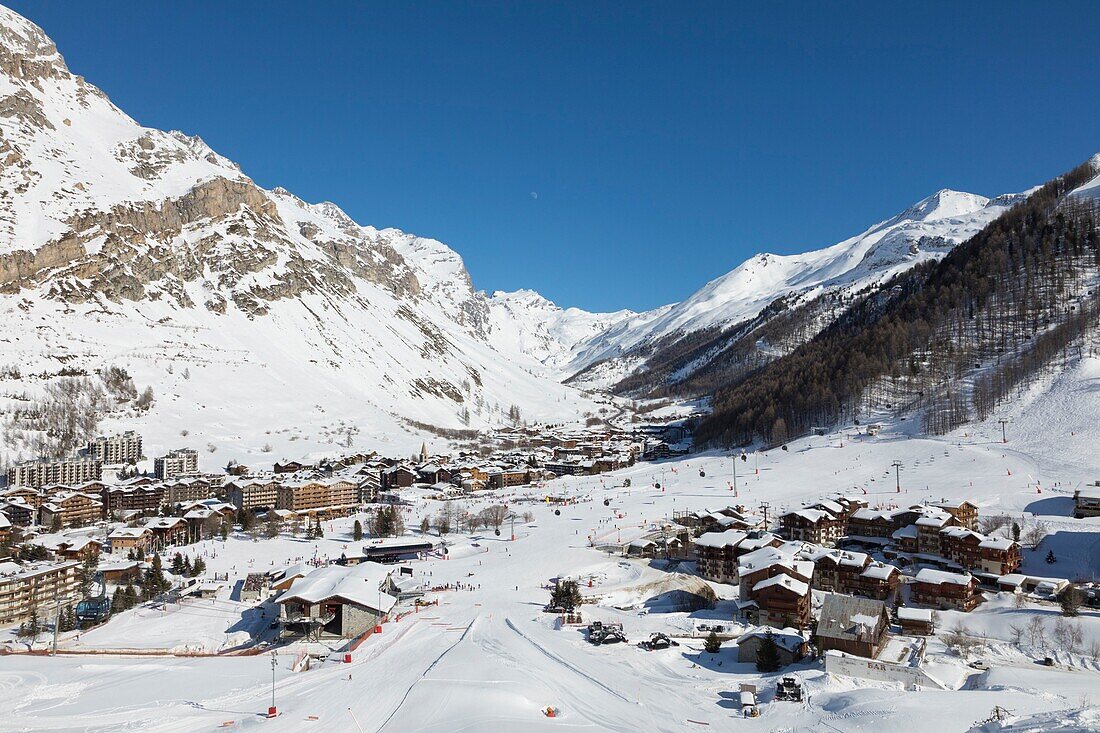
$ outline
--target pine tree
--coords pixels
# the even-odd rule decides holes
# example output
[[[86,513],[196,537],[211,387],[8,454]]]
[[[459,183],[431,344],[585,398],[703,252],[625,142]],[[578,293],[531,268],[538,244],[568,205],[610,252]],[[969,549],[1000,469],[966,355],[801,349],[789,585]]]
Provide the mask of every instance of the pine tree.
[[[321,523],[319,517],[315,519],[314,538],[322,538],[324,535]]]
[[[98,567],[98,560],[92,553],[85,553],[81,567],[78,573],[79,589],[82,598],[87,598],[90,592]]]
[[[778,670],[780,666],[779,648],[772,631],[768,630],[765,637],[762,641],[756,656],[756,669],[761,672],[773,672]]]
[[[194,562],[191,573],[192,577],[197,577],[203,575],[206,571],[206,564],[202,557],[197,557]]]
[[[363,534],[363,529],[362,524],[360,520],[356,519],[353,526],[353,540],[358,541],[362,540]]]
[[[720,651],[721,643],[715,631],[711,631],[706,638],[704,642],[704,649],[707,653],[714,654]]]
[[[182,571],[180,574],[185,577],[193,577],[194,573],[192,563],[190,557],[185,557],[182,562]]]
[[[125,610],[125,602],[123,590],[121,586],[116,586],[111,598],[111,610],[116,613]]]
[[[1053,550],[1049,550],[1045,560],[1049,564],[1053,564],[1057,562],[1056,556],[1053,552]]]
[[[172,559],[171,569],[172,575],[183,576],[185,567],[184,564],[184,559],[181,552],[176,552]]]
[[[127,609],[134,607],[138,601],[138,594],[131,581],[125,587],[123,595],[124,603],[124,608]]]
[[[143,584],[143,594],[146,599],[152,599],[158,596],[167,590],[169,585],[164,574],[161,560],[159,554],[154,554],[151,566],[146,572]]]

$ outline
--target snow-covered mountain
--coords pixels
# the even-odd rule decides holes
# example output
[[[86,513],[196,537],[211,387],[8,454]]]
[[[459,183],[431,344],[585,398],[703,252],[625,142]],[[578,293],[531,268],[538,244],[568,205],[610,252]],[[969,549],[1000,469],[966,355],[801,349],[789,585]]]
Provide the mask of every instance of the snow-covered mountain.
[[[10,366],[0,384],[8,411],[38,394],[50,375],[92,373],[112,364],[126,367],[139,385],[153,385],[157,405],[140,421],[152,452],[176,445],[205,445],[242,460],[257,452],[304,453],[361,436],[365,445],[418,445],[422,438],[405,420],[453,429],[495,424],[517,403],[527,419],[569,420],[597,408],[575,391],[544,375],[543,361],[561,360],[575,341],[618,319],[542,305],[529,313],[507,298],[491,298],[475,289],[459,255],[441,243],[399,231],[359,225],[333,203],[308,204],[284,189],[266,190],[196,137],[143,127],[111,103],[103,92],[71,72],[44,31],[12,11],[0,7],[0,311],[6,324],[0,340],[0,367]],[[13,457],[23,452],[15,440],[6,440],[1,452]]]
[[[197,137],[144,127],[113,105],[103,92],[70,71],[50,38],[33,23],[0,6],[0,318],[0,409],[9,412],[34,400],[53,375],[93,373],[109,365],[125,365],[139,385],[153,385],[157,400],[150,415],[110,414],[107,421],[145,429],[151,453],[174,445],[199,445],[245,459],[259,451],[301,454],[341,442],[416,447],[424,437],[410,421],[449,429],[476,428],[499,423],[515,403],[528,419],[563,421],[594,414],[601,406],[572,387],[603,389],[653,368],[654,354],[697,333],[721,334],[739,324],[767,318],[768,308],[805,303],[826,292],[844,293],[872,286],[923,260],[940,257],[1016,202],[1023,194],[988,198],[944,189],[843,243],[798,255],[757,255],[680,302],[645,312],[592,313],[557,306],[529,289],[488,295],[475,288],[459,254],[438,241],[358,224],[333,203],[309,204],[283,189],[266,190]],[[665,379],[684,379],[722,353],[722,342],[704,343],[680,363],[665,358]],[[0,448],[0,459],[25,452],[10,438]],[[1097,196],[1090,183],[1078,195]]]
[[[901,271],[928,259],[939,258],[1026,196],[1027,192],[988,198],[979,195],[943,189],[857,235],[829,247],[793,255],[757,254],[726,274],[711,281],[681,302],[626,318],[573,349],[574,359],[562,367],[563,372],[582,373],[574,382],[590,387],[609,387],[631,373],[645,370],[648,357],[659,344],[710,328],[726,328],[757,318],[770,304],[786,297],[793,306],[831,290],[856,290],[879,284]]]

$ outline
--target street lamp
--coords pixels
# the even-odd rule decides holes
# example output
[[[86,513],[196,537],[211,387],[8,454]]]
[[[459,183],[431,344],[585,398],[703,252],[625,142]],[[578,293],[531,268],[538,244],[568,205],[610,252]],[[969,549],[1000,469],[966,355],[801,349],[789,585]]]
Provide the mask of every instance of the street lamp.
[[[272,651],[271,656],[272,684],[272,698],[267,717],[272,718],[276,717],[278,713],[275,701],[276,668],[277,666],[277,651]]]

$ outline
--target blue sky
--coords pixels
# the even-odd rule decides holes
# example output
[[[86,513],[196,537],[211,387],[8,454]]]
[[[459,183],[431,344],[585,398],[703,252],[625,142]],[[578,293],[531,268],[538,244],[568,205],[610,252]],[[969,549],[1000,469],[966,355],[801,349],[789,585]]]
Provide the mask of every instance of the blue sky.
[[[1023,189],[1076,165],[1100,148],[1100,59],[1095,32],[1100,25],[1100,3],[841,4],[837,3],[517,3],[325,2],[114,3],[10,3],[55,39],[72,70],[88,78],[142,124],[199,135],[265,187],[284,186],[309,201],[334,200],[360,223],[400,228],[444,241],[462,254],[477,286],[487,290],[531,287],[563,305],[592,309],[647,308],[678,300],[758,251],[792,253],[835,243],[944,186],[990,195]]]

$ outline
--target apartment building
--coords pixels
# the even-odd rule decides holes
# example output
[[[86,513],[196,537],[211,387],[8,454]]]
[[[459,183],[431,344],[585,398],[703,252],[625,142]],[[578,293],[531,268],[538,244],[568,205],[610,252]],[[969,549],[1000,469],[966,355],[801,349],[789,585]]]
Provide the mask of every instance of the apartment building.
[[[89,457],[57,460],[40,460],[23,463],[10,467],[7,472],[7,481],[9,486],[21,485],[37,488],[53,484],[76,484],[101,480],[103,461]]]
[[[356,483],[345,479],[310,479],[291,481],[280,484],[277,490],[277,508],[302,513],[316,513],[323,510],[327,514],[333,515],[346,513],[357,505],[358,489]]]
[[[167,455],[154,459],[154,472],[156,477],[161,480],[166,480],[179,476],[195,474],[198,472],[198,452],[193,449],[182,448],[170,451]]]
[[[272,509],[277,507],[278,503],[280,484],[272,479],[234,479],[225,485],[227,500],[236,506],[238,510]]]
[[[102,436],[95,438],[88,446],[87,455],[108,465],[119,464],[135,464],[143,458],[142,449],[142,436],[134,431],[127,431],[120,434],[108,437]]]
[[[103,514],[103,504],[99,497],[93,494],[74,491],[64,491],[51,495],[42,505],[39,510],[39,523],[46,527],[52,526],[57,518],[62,526],[80,526],[92,523],[102,518]]]
[[[74,561],[52,563],[47,562],[21,565],[13,562],[0,562],[0,626],[19,624],[29,620],[36,610],[41,620],[58,603],[70,604],[76,601],[79,593],[77,571],[81,563]]]

